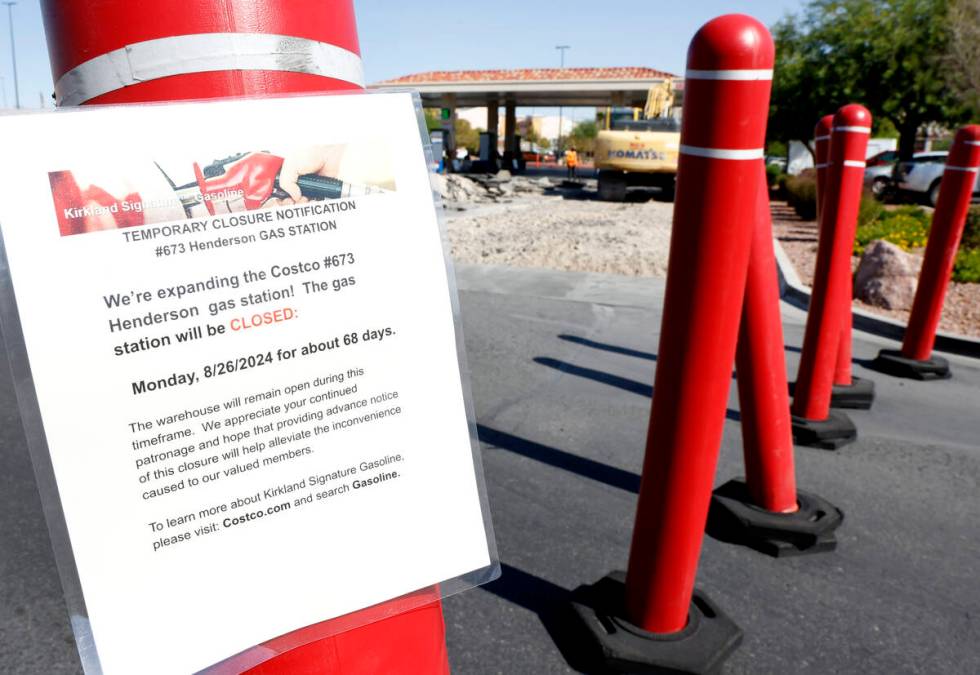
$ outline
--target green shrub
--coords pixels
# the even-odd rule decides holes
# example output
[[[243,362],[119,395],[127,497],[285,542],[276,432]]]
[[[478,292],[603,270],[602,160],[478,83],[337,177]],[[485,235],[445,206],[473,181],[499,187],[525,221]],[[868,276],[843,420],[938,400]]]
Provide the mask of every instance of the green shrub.
[[[974,206],[969,209],[954,266],[952,277],[954,281],[965,283],[980,283],[980,206]]]
[[[963,248],[961,245],[954,263],[952,278],[955,281],[963,283],[980,283],[980,248]]]
[[[776,186],[778,179],[784,174],[780,166],[773,164],[767,164],[766,167],[767,185],[771,189]]]
[[[858,221],[858,227],[869,225],[878,220],[884,212],[884,205],[879,201],[866,189],[862,194],[859,208]]]
[[[787,201],[802,220],[815,220],[817,215],[816,192],[817,194],[815,175],[810,171],[805,171],[799,175],[789,177],[785,182],[785,188],[787,195]]]
[[[960,249],[980,249],[980,206],[974,206],[969,209],[961,241],[960,245]]]
[[[928,237],[930,226],[930,216],[921,207],[908,205],[881,212],[877,219],[858,227],[856,232],[854,250],[855,254],[860,255],[868,243],[873,240],[884,240],[897,245],[904,250],[924,247]]]
[[[776,178],[774,198],[787,200],[788,196],[788,192],[786,186],[787,182],[793,177],[785,173],[781,173]]]
[[[918,206],[905,205],[891,210],[879,210],[877,217],[867,222],[861,220],[856,233],[854,249],[855,254],[860,255],[871,240],[884,240],[897,245],[904,250],[916,249],[925,247],[931,225],[931,216]],[[980,207],[972,207],[968,213],[965,227],[953,268],[952,280],[963,283],[980,283]],[[870,207],[865,214],[864,201],[862,200],[862,217],[871,217]]]
[[[771,140],[766,143],[766,154],[770,156],[781,157],[786,158],[788,155],[788,150],[785,142],[777,140]]]

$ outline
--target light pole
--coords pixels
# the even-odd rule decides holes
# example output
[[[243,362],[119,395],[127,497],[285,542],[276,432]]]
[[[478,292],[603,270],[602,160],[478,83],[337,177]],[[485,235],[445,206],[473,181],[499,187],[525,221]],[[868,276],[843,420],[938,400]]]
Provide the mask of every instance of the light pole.
[[[557,144],[556,151],[556,156],[557,158],[557,153],[561,151],[562,128],[563,120],[563,107],[559,105],[559,123]],[[555,47],[560,53],[560,68],[564,70],[564,58],[566,50],[570,49],[570,45],[558,45]]]
[[[12,7],[17,3],[9,0],[3,2],[8,8],[8,15],[10,36],[12,59],[12,64],[14,81],[15,99],[15,104],[16,108],[20,108],[18,81],[17,75],[16,52],[14,42],[14,32],[12,20]]]

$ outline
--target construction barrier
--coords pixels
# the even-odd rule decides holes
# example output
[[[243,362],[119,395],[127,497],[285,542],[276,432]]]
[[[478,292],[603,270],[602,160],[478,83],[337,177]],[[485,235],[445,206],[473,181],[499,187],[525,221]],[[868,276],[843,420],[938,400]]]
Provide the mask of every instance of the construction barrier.
[[[971,125],[962,128],[957,132],[946,163],[912,309],[900,351],[882,350],[873,364],[875,368],[899,376],[920,379],[945,379],[951,376],[947,359],[933,356],[932,352],[946,292],[980,166],[980,125]]]
[[[856,439],[857,433],[852,421],[845,414],[829,410],[845,313],[850,313],[850,263],[862,189],[867,144],[871,130],[871,115],[863,106],[851,104],[843,107],[834,115],[826,178],[826,190],[822,200],[818,250],[812,293],[792,406],[794,439],[798,444],[829,449],[835,449]]]
[[[43,0],[42,7],[58,105],[129,103],[363,89],[363,75],[352,0],[326,0],[299,2],[268,0],[231,4],[222,2],[162,3],[136,3],[125,0]],[[332,673],[449,673],[443,618],[438,593],[430,592],[425,604],[391,601],[354,616],[342,617],[278,638],[258,649],[267,656],[280,653],[251,670],[252,675]],[[391,617],[365,625],[361,624],[379,616]]]
[[[774,55],[773,40],[764,25],[749,16],[732,14],[709,21],[695,35],[689,48],[685,81],[685,114],[682,124],[672,237],[657,367],[646,450],[628,569],[575,591],[572,604],[594,644],[610,666],[628,671],[670,667],[685,672],[716,666],[741,643],[741,630],[694,585],[724,424],[750,254],[757,216],[757,195],[764,178],[764,146]],[[618,624],[626,629],[609,632],[602,626]]]
[[[842,306],[849,308],[842,312],[842,323],[836,361],[830,404],[832,408],[871,409],[874,398],[874,383],[870,380],[854,377],[852,373],[852,347],[853,315],[851,308],[853,300],[853,286],[852,275],[848,269],[848,283],[844,288],[844,296],[841,300]],[[817,178],[817,200],[818,224],[822,222],[821,217],[823,211],[821,203],[828,191],[826,179],[834,115],[825,115],[817,123],[814,133],[815,159]]]
[[[762,180],[758,188],[757,215],[750,256],[736,357],[736,366],[746,478],[731,480],[713,491],[707,531],[721,540],[742,543],[772,556],[795,555],[833,550],[836,546],[834,531],[843,521],[843,513],[821,497],[796,490],[794,455],[778,285],[767,184]]]

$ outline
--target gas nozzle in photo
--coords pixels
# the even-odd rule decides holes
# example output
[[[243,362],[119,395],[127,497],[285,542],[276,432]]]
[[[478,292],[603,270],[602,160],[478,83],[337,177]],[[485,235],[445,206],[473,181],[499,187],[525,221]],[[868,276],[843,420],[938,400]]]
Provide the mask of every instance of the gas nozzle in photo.
[[[188,158],[173,158],[142,162],[112,163],[109,158],[67,170],[49,172],[53,200],[62,236],[129,227],[290,205],[307,201],[346,199],[394,192],[396,188],[390,164],[390,149],[383,141],[367,141],[328,145],[308,145],[282,151],[249,151],[237,153],[204,165]]]
[[[246,209],[253,210],[261,207],[271,198],[282,200],[291,199],[291,195],[280,187],[279,180],[285,158],[264,151],[241,153],[217,160],[202,168],[196,161],[193,165],[196,181],[178,187],[163,168],[157,165],[175,191],[189,217],[194,206],[203,203],[211,215],[215,215],[215,202],[243,199]],[[337,178],[310,173],[299,176],[296,181],[302,196],[313,201],[353,197],[388,192],[383,187],[350,183]]]

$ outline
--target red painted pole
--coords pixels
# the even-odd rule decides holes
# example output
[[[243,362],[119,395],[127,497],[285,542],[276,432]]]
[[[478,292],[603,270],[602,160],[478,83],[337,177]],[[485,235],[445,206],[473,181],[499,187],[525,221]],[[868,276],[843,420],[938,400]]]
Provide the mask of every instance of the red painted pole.
[[[253,0],[249,2],[132,2],[128,0],[42,0],[43,12],[58,105],[126,103],[362,89],[363,76],[352,0]],[[372,609],[371,617],[391,614],[390,618],[358,627],[356,617],[342,617],[274,639],[264,649],[290,650],[251,670],[252,675],[320,673],[384,673],[388,674],[449,673],[444,624],[438,593],[431,590],[427,603],[419,607],[417,597],[410,605],[416,609],[404,613],[405,601],[394,600]],[[317,636],[345,631],[323,640]]]
[[[689,48],[685,81],[685,114],[682,126],[673,229],[661,337],[645,459],[626,581],[627,616],[632,623],[654,633],[675,633],[686,626],[724,422],[756,213],[759,186],[763,179],[763,152],[774,56],[773,40],[765,26],[747,15],[726,15],[708,22],[696,33]]]
[[[870,409],[874,396],[874,385],[873,381],[852,377],[853,285],[852,276],[849,265],[846,272],[846,281],[840,285],[843,296],[840,300],[842,311],[840,337],[836,357],[832,388],[831,407],[844,408]],[[833,115],[826,115],[820,119],[815,128],[815,152],[817,179],[818,232],[824,228],[824,210],[822,203],[837,187],[827,184],[828,162],[832,133]],[[840,438],[844,437],[840,428],[836,433]],[[801,438],[800,443],[805,444],[813,444]]]
[[[826,181],[829,152],[833,121],[833,115],[826,115],[820,119],[815,128],[815,152],[817,179],[818,224],[822,223],[821,218],[823,212],[822,201],[827,193],[828,186]],[[851,311],[845,311],[843,315],[843,322],[837,356],[833,384],[848,386],[852,384],[852,374],[851,370],[852,362],[852,316]],[[847,286],[846,298],[842,301],[846,306],[850,307],[852,300],[852,283]]]
[[[852,367],[853,293],[853,275],[850,269],[847,269],[847,277],[846,294],[843,300],[845,310],[842,313],[842,322],[834,374],[833,385],[844,386],[849,386],[853,384]]]
[[[814,153],[817,188],[817,198],[818,228],[823,211],[822,201],[826,193],[826,178],[833,119],[833,115],[825,115],[817,123],[814,130]]]
[[[849,295],[850,262],[863,183],[863,172],[872,116],[863,106],[851,104],[841,108],[834,116],[825,195],[823,202],[816,268],[792,410],[800,418],[819,421],[828,419],[833,384],[845,313],[850,311],[850,302],[843,306],[843,299]]]
[[[954,261],[964,226],[980,164],[980,124],[962,127],[956,134],[947,162],[927,244],[917,289],[902,347],[902,356],[922,362],[930,358]]]
[[[814,130],[815,162],[817,190],[818,232],[823,211],[822,202],[827,192],[827,185],[826,180],[830,142],[832,130],[833,115],[826,115],[819,120]],[[840,344],[838,349],[833,384],[838,385],[852,385],[851,364],[851,316],[849,312],[844,315],[844,324],[842,328]]]
[[[363,76],[352,0],[284,0],[165,2],[128,2],[124,0],[43,0],[42,8],[58,105],[69,105],[181,100],[257,94],[312,92],[363,88]]]
[[[765,181],[760,181],[758,193],[757,217],[752,239],[745,294],[736,357],[736,366],[747,486],[755,506],[778,513],[792,513],[798,509],[793,445],[778,287],[768,193]]]

